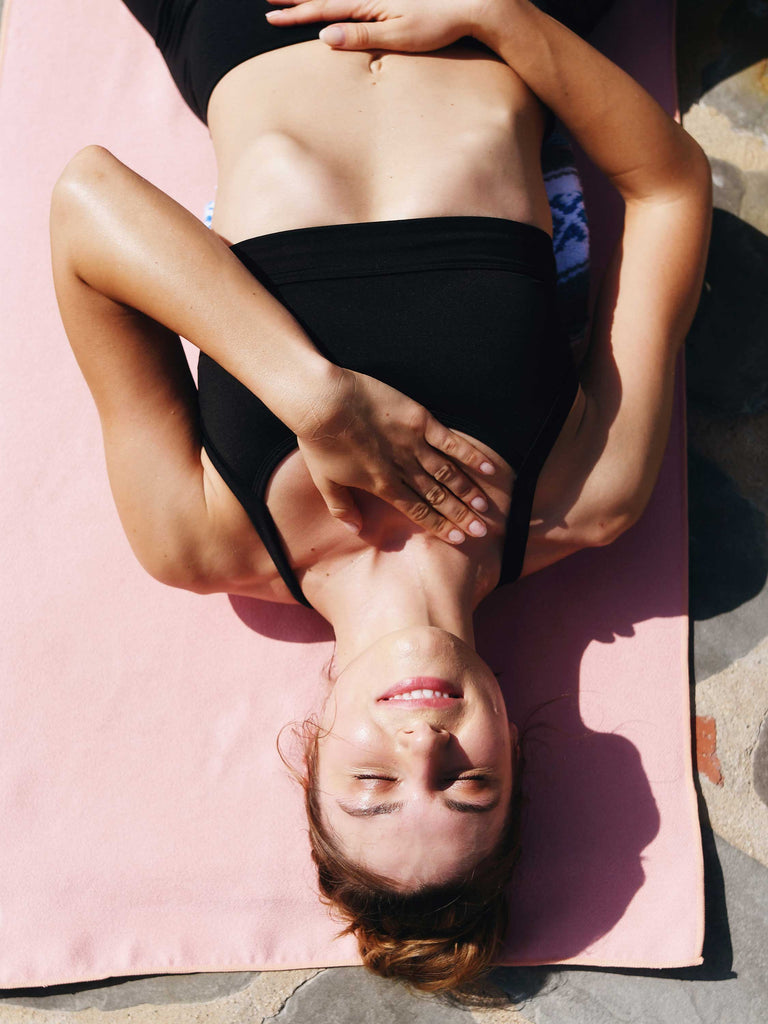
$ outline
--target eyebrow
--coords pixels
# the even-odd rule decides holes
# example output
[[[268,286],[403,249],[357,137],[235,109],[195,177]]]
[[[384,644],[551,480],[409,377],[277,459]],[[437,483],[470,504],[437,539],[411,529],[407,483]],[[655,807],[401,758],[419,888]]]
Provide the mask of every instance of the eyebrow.
[[[340,800],[336,801],[344,812],[353,817],[369,817],[397,813],[405,806],[404,802],[391,802],[360,806],[349,805]],[[444,805],[450,809],[460,813],[482,814],[490,812],[498,806],[501,797],[497,794],[491,803],[479,805],[480,804],[462,802],[449,799],[443,801]]]

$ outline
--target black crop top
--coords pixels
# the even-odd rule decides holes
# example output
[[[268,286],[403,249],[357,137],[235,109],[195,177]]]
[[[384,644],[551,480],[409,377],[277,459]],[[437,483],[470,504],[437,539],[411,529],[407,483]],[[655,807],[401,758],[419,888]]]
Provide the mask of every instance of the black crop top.
[[[515,474],[499,583],[515,580],[522,567],[537,477],[569,411],[576,391],[576,376],[568,344],[558,322],[552,242],[545,232],[529,225],[491,217],[446,217],[295,229],[247,240],[232,247],[236,256],[294,315],[329,360],[379,378],[428,407],[444,424],[485,442],[513,466]],[[230,70],[260,53],[316,38],[324,23],[284,28],[269,25],[263,14],[273,8],[264,0],[123,0],[156,41],[186,102],[203,122],[214,86]],[[265,500],[269,481],[280,460],[296,447],[296,438],[253,394],[202,352],[199,365],[200,423],[205,450],[247,512],[294,598],[307,604]],[[469,37],[461,41],[486,48]]]
[[[484,442],[513,466],[515,472],[499,584],[516,580],[522,568],[537,477],[575,399],[577,380],[569,346],[559,324],[555,291],[555,268],[551,239],[541,228],[493,217],[451,216],[298,228],[264,235],[237,243],[231,250],[254,276],[295,316],[321,353],[334,363],[377,378],[423,404],[445,425]],[[198,394],[203,445],[213,463],[248,514],[285,583],[297,601],[307,604],[266,501],[269,482],[279,462],[298,446],[295,435],[240,382],[202,351],[199,359]]]
[[[155,40],[184,99],[193,112],[206,124],[208,102],[215,86],[229,71],[251,58],[266,52],[317,38],[320,31],[331,21],[281,27],[271,25],[265,18],[265,13],[276,8],[264,0],[123,0],[127,6]],[[466,37],[461,42],[488,51],[485,46],[471,37]]]

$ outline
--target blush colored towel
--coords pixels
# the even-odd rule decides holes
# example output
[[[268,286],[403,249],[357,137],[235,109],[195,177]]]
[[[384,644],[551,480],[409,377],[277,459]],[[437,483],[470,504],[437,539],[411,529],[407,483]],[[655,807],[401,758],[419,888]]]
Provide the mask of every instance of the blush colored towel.
[[[196,212],[213,193],[214,164],[204,129],[184,107],[157,52],[118,0],[6,0],[0,104],[4,356],[2,361],[3,561],[0,745],[0,987],[38,986],[135,974],[289,968],[357,963],[354,939],[335,939],[339,926],[318,901],[299,791],[278,759],[275,740],[281,725],[301,718],[315,702],[330,643],[329,629],[312,611],[220,596],[201,597],[165,588],[144,574],[129,551],[109,495],[96,414],[63,335],[50,281],[47,226],[49,194],[61,169],[78,148],[97,141]],[[686,658],[686,531],[682,417],[680,404],[655,498],[639,524],[610,548],[587,552],[492,596],[478,614],[479,649],[501,675],[513,717],[524,725],[526,811],[522,861],[512,889],[512,926],[502,962],[667,967],[699,963],[703,926],[701,853],[691,769]],[[672,108],[672,10],[669,0],[621,1],[603,28],[600,41]],[[587,175],[595,264],[598,269],[618,228],[618,208]]]

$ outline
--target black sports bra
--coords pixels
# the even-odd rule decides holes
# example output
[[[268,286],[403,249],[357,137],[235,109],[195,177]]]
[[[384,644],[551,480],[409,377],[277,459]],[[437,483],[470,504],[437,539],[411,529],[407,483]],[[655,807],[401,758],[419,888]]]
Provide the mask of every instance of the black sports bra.
[[[573,403],[578,382],[568,343],[558,323],[552,239],[538,227],[493,217],[455,216],[297,228],[260,236],[238,243],[231,249],[246,267],[297,318],[320,352],[334,363],[377,378],[423,404],[445,425],[488,444],[515,469],[499,584],[514,581],[521,572],[537,478]],[[279,462],[297,446],[296,437],[257,397],[203,352],[199,357],[198,394],[203,445],[214,465],[246,511],[295,600],[307,604],[266,501],[269,482]]]
[[[264,0],[124,0],[127,6],[155,40],[184,99],[194,113],[206,124],[208,102],[215,86],[230,70],[251,58],[266,52],[317,38],[319,33],[329,22],[280,27],[271,25],[265,18],[265,13],[276,8]],[[461,42],[487,51],[485,45],[470,37],[466,37]]]

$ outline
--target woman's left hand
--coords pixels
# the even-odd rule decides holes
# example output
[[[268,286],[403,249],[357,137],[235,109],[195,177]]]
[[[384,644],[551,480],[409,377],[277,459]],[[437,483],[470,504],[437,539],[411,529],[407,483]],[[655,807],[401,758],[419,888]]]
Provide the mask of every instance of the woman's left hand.
[[[475,445],[438,422],[423,406],[375,378],[345,369],[339,386],[325,399],[311,404],[303,423],[296,426],[298,445],[311,476],[330,513],[355,532],[359,532],[363,521],[351,488],[369,492],[392,505],[421,528],[452,544],[462,543],[466,535],[478,537],[487,533],[481,514],[488,509],[488,501],[472,475],[486,476],[494,472],[494,465]]]
[[[268,0],[281,6],[267,15],[270,25],[285,26],[325,21],[335,22],[320,32],[319,39],[336,49],[355,50],[381,49],[409,52],[426,52],[446,47],[463,36],[472,34],[476,8],[482,5],[483,0]]]

